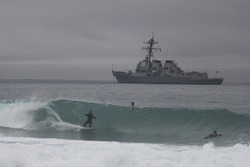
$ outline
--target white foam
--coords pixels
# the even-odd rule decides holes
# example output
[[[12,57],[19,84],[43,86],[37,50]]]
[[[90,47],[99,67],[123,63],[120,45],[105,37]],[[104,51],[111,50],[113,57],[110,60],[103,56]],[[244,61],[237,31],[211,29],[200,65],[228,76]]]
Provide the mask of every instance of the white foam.
[[[35,102],[29,101],[31,102],[15,101],[17,102],[9,103],[1,103],[0,110],[0,125],[1,127],[18,128],[22,128],[31,123],[33,119],[33,115],[32,111],[36,110],[44,106],[45,104],[41,102]]]
[[[145,144],[109,142],[76,141],[71,140],[51,139],[16,138],[4,137],[0,137],[0,166],[9,167],[19,166],[32,167],[45,167],[43,166],[52,167],[58,166],[63,167],[73,166],[76,167],[88,166],[95,167],[146,167],[169,167],[202,167],[249,167],[250,163],[249,158],[250,150],[249,146],[242,145],[238,144],[232,147],[215,147],[210,143],[203,146],[173,146],[150,144]]]
[[[76,131],[80,131],[80,130],[82,127],[78,125],[73,124],[65,122],[53,122],[51,126],[52,128],[60,131],[72,130]]]

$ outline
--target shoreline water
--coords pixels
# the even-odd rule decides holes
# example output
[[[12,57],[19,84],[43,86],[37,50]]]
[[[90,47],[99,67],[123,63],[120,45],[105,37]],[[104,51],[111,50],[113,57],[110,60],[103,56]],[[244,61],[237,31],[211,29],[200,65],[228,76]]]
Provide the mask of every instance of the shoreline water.
[[[31,167],[35,166],[40,167],[46,166],[50,167],[57,166],[73,166],[78,167],[88,165],[95,167],[105,166],[109,167],[136,166],[140,167],[147,166],[151,167],[155,166],[159,167],[164,166],[187,166],[198,167],[202,166],[207,167],[215,166],[226,167],[230,166],[245,167],[249,166],[248,155],[250,152],[249,146],[238,144],[231,147],[224,148],[222,147],[214,147],[212,142],[206,144],[202,146],[173,146],[154,144],[123,143],[113,142],[74,141],[70,140],[50,139],[18,138],[0,137],[1,156],[0,157],[1,165],[6,167],[19,166]]]

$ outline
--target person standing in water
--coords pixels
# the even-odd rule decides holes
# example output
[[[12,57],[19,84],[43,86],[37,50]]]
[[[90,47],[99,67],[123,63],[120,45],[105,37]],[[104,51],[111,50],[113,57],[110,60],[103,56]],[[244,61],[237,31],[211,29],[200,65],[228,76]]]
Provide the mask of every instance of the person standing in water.
[[[90,129],[92,125],[92,121],[93,117],[95,119],[97,118],[92,114],[92,110],[91,112],[90,110],[88,114],[84,114],[87,116],[87,120],[84,124],[83,127],[85,127],[88,123],[89,125]]]
[[[131,102],[131,108],[133,112],[136,112],[136,108],[135,107],[134,102]]]

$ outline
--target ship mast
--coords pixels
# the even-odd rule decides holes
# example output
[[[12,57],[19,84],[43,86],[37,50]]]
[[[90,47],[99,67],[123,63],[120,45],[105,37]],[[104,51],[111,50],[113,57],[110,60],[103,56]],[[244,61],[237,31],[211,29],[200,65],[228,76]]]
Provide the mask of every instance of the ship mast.
[[[158,44],[158,41],[155,41],[154,38],[154,32],[152,32],[152,37],[149,41],[145,42],[143,42],[149,46],[147,46],[142,48],[143,50],[147,50],[148,51],[148,55],[145,57],[148,57],[148,65],[149,63],[150,61],[151,63],[151,58],[154,57],[153,54],[153,52],[158,50],[161,51],[161,48],[158,48],[152,47],[156,44]]]

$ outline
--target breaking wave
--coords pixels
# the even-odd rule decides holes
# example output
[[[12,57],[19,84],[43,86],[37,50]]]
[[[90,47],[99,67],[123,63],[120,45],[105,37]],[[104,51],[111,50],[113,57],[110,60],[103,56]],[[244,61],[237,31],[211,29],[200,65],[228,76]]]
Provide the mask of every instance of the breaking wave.
[[[250,140],[250,115],[244,114],[238,114],[226,109],[197,110],[185,108],[152,108],[148,107],[142,108],[138,108],[136,112],[132,112],[130,106],[120,106],[109,104],[103,104],[93,103],[71,100],[60,99],[46,102],[32,101],[27,101],[21,100],[12,102],[8,101],[4,101],[0,103],[0,127],[26,130],[33,131],[74,131],[78,132],[86,119],[85,113],[92,110],[97,119],[93,121],[93,126],[97,128],[94,140],[107,140],[114,141],[137,142],[162,143],[167,142],[173,142],[181,144],[200,144],[204,143],[204,136],[216,129],[218,132],[222,133],[224,142],[231,143],[237,143],[241,142],[248,143]],[[222,139],[217,140],[221,141]]]

